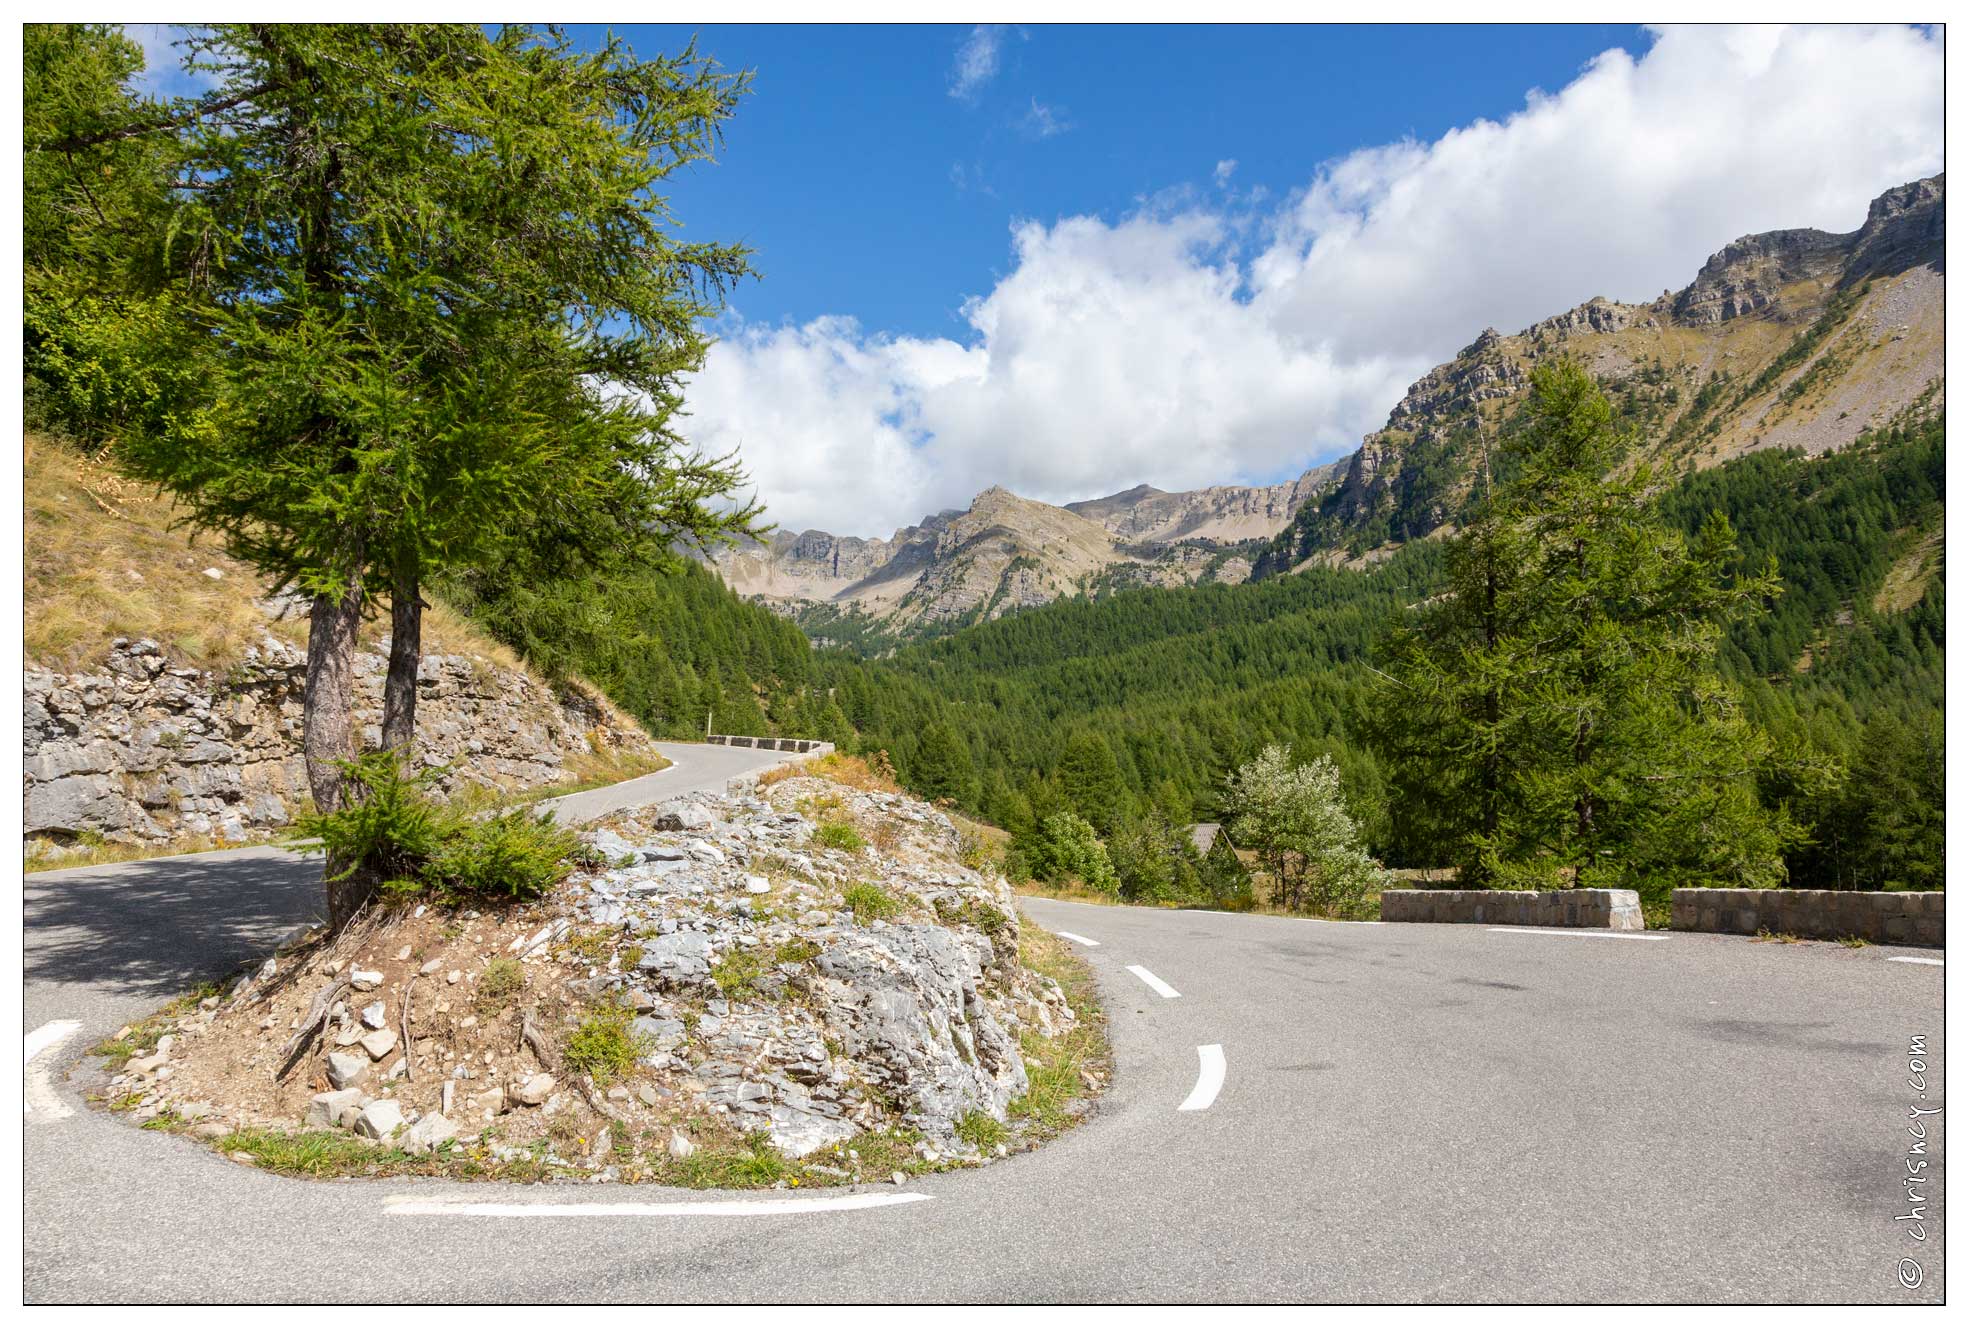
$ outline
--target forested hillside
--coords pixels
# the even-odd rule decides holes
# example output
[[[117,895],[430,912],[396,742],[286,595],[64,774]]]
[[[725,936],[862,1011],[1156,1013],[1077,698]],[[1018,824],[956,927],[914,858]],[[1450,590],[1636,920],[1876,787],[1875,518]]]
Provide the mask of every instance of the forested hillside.
[[[1374,646],[1404,606],[1429,598],[1440,581],[1443,545],[1412,543],[1366,572],[1321,568],[1254,585],[1126,591],[1101,600],[1058,602],[867,664],[831,652],[820,657],[816,677],[832,688],[862,748],[888,750],[906,781],[922,781],[926,766],[960,804],[1013,829],[1076,803],[1060,763],[1074,735],[1095,735],[1108,751],[1131,809],[1159,811],[1175,823],[1217,815],[1225,775],[1274,739],[1336,758],[1374,849],[1401,863],[1388,806],[1388,772],[1368,740],[1380,699]],[[1849,883],[1870,873],[1853,849],[1886,834],[1867,786],[1891,763],[1904,797],[1892,815],[1939,818],[1944,635],[1942,558],[1943,426],[1939,417],[1815,460],[1796,452],[1759,453],[1682,480],[1661,497],[1662,515],[1693,537],[1712,510],[1727,513],[1739,534],[1744,567],[1775,555],[1784,593],[1729,632],[1721,663],[1754,717],[1784,747],[1812,754],[1824,784],[1764,791],[1815,831],[1821,847],[1792,855],[1793,885]],[[948,730],[961,739],[962,770],[953,782],[947,752],[926,753],[925,736]]]
[[[841,711],[815,690],[815,655],[797,625],[735,595],[712,573],[696,563],[680,562],[671,569],[637,568],[581,580],[535,580],[510,567],[494,567],[447,585],[446,595],[476,622],[553,677],[580,675],[600,686],[658,736],[688,738],[712,729],[721,733],[819,736],[845,742],[850,732]]]

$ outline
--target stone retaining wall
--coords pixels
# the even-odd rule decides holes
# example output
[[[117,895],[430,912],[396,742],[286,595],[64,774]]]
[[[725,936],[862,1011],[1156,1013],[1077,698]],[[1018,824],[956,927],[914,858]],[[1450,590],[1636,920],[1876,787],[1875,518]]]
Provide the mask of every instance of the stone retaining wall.
[[[1875,943],[1941,946],[1944,940],[1944,892],[1877,892],[1770,889],[1674,889],[1671,904],[1671,929],[1752,934],[1762,931],[1833,940],[1855,937]]]
[[[96,672],[62,673],[30,668],[24,672],[24,834],[42,848],[90,834],[125,843],[158,843],[189,834],[238,841],[287,825],[308,795],[301,746],[303,656],[297,648],[270,636],[224,675],[173,666],[158,642],[118,638]],[[582,753],[655,750],[649,736],[601,702],[572,690],[558,693],[528,675],[469,655],[425,654],[418,673],[418,755],[425,765],[449,768],[437,787],[446,794],[465,781],[518,789],[556,784],[572,778],[565,762]],[[375,650],[356,654],[356,716],[364,745],[380,743],[381,694],[388,660]]]
[[[1388,922],[1475,923],[1528,926],[1590,928],[1637,932],[1645,928],[1637,893],[1625,890],[1570,889],[1549,891],[1409,890],[1383,891],[1380,897],[1381,919]]]

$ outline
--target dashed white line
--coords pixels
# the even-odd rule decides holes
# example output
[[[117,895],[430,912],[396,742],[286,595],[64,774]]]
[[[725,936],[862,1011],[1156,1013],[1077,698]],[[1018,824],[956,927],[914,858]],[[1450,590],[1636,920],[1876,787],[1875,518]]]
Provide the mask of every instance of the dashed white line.
[[[456,1216],[518,1218],[625,1217],[736,1217],[779,1216],[882,1208],[930,1199],[929,1195],[917,1192],[870,1192],[836,1196],[726,1201],[525,1203],[420,1198],[415,1196],[391,1196],[384,1199],[384,1213],[399,1216]]]
[[[1938,958],[1911,956],[1892,956],[1888,958],[1890,962],[1894,962],[1938,966],[1944,966],[1944,959]]]
[[[1226,1063],[1222,1045],[1198,1045],[1199,1068],[1198,1079],[1188,1098],[1180,1106],[1178,1111],[1200,1111],[1208,1108],[1214,1103],[1224,1083],[1226,1071]]]
[[[1098,948],[1101,944],[1100,942],[1072,932],[1061,931],[1056,934],[1067,940],[1089,948]]]
[[[81,1023],[74,1019],[49,1022],[26,1035],[24,1042],[25,1062],[24,1099],[24,1114],[53,1120],[69,1117],[73,1112],[56,1094],[46,1068],[35,1064],[81,1030]]]
[[[1166,999],[1180,997],[1180,993],[1146,969],[1139,965],[1128,965],[1127,969],[1152,989]]]
[[[1648,941],[1658,941],[1666,939],[1658,935],[1638,932],[1616,932],[1594,931],[1560,928],[1489,927],[1487,931],[1498,933],[1575,938],[1597,938]]]

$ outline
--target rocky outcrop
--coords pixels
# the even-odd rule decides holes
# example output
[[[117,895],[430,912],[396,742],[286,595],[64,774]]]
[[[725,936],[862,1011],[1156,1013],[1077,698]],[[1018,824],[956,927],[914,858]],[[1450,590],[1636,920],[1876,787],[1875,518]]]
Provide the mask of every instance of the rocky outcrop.
[[[157,642],[117,638],[100,670],[76,674],[29,668],[24,675],[24,834],[56,844],[90,833],[119,842],[162,842],[190,835],[237,841],[287,825],[305,801],[308,789],[300,747],[303,656],[271,634],[225,674],[174,666]],[[576,691],[557,695],[533,677],[474,656],[424,655],[419,672],[418,756],[425,765],[448,767],[441,788],[467,781],[525,789],[570,779],[568,762],[583,753],[654,750],[646,734],[604,704]],[[367,650],[357,655],[358,717],[366,744],[378,744],[385,656]]]
[[[1020,1036],[1059,1037],[1079,1021],[1058,983],[1023,966],[1016,901],[1004,877],[967,867],[959,834],[945,813],[912,798],[795,777],[759,790],[746,780],[727,797],[705,795],[627,814],[586,835],[595,863],[534,904],[506,911],[399,909],[371,933],[272,958],[225,1001],[213,997],[108,1084],[139,1121],[163,1115],[283,1131],[332,1128],[442,1157],[447,1141],[466,1135],[493,1160],[543,1161],[528,1146],[546,1144],[550,1170],[614,1179],[649,1160],[602,1145],[583,1155],[572,1144],[615,1138],[656,1142],[671,1160],[763,1133],[784,1156],[834,1160],[836,1180],[862,1181],[845,1147],[859,1135],[910,1133],[919,1165],[980,1160],[1008,1150],[979,1145],[978,1119],[1002,1123],[1001,1138],[1021,1147],[1013,1106],[1029,1087]],[[582,1028],[621,1027],[633,1061],[592,1082],[571,1049]],[[318,1040],[299,1047],[311,1074],[273,1075],[308,1010],[327,1016]],[[854,828],[865,844],[815,835],[821,824]],[[1099,1068],[1087,1066],[1081,1084],[1094,1090]]]
[[[1677,322],[1698,327],[1779,308],[1782,290],[1791,284],[1824,275],[1837,269],[1845,256],[1850,238],[1810,229],[1796,229],[1743,237],[1712,256],[1689,286],[1673,298],[1672,313]]]

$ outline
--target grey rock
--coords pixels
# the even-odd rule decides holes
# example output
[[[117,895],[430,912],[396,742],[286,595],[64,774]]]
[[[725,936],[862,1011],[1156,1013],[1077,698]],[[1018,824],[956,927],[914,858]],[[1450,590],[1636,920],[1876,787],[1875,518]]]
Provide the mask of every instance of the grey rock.
[[[666,1053],[673,1051],[687,1041],[688,1032],[682,1020],[639,1017],[632,1022],[632,1033],[647,1041],[652,1053]]]
[[[681,931],[651,939],[644,943],[644,952],[638,963],[638,968],[664,983],[674,985],[690,985],[699,983],[709,978],[713,950],[710,940],[701,932]]]
[[[328,1055],[328,1079],[336,1089],[345,1089],[359,1082],[369,1071],[371,1060],[366,1056],[337,1052]]]
[[[370,1030],[380,1030],[384,1028],[387,1020],[387,1013],[385,1003],[378,1001],[365,1006],[360,1013],[362,1024]]]
[[[337,1126],[344,1108],[359,1105],[364,1096],[360,1089],[350,1088],[313,1095],[306,1118],[306,1124],[309,1128],[324,1129]]]
[[[695,804],[683,801],[674,801],[659,808],[652,823],[657,829],[667,831],[706,831],[715,824],[715,820],[708,811]]]
[[[351,986],[357,991],[364,992],[375,990],[381,986],[385,980],[384,975],[378,971],[356,969],[352,971],[350,977]]]
[[[400,1106],[392,1099],[377,1099],[365,1106],[355,1118],[354,1129],[356,1133],[367,1138],[381,1141],[390,1139],[396,1130],[405,1123]]]
[[[458,1130],[442,1113],[434,1112],[421,1118],[404,1133],[398,1143],[407,1152],[414,1154],[428,1153],[441,1145],[457,1138]]]
[[[397,1035],[393,1030],[381,1029],[364,1035],[358,1040],[373,1062],[380,1060],[396,1047]]]
[[[546,1102],[554,1089],[556,1081],[554,1076],[543,1072],[535,1074],[523,1082],[515,1085],[508,1091],[508,1096],[515,1102],[529,1106],[537,1106]]]

